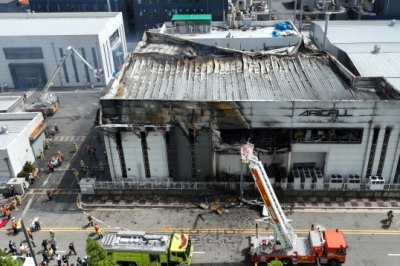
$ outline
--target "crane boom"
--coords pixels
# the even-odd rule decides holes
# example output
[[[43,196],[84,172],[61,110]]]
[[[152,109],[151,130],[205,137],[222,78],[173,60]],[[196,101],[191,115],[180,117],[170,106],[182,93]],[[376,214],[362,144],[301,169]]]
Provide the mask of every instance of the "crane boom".
[[[271,223],[274,229],[275,244],[278,238],[281,243],[282,249],[288,250],[292,249],[296,240],[297,236],[294,231],[282,209],[279,203],[275,193],[267,175],[263,166],[261,162],[256,155],[254,151],[254,145],[249,143],[248,143],[241,148],[241,161],[248,164],[252,175],[259,191],[271,217]]]
[[[95,78],[99,78],[103,75],[104,71],[101,69],[94,69],[73,47],[69,46],[66,50],[62,58],[61,59],[58,63],[56,69],[55,69],[45,85],[39,97],[38,96],[38,101],[47,106],[51,106],[52,105],[56,102],[56,98],[53,94],[49,94],[48,92],[53,84],[53,82],[56,76],[60,70],[66,60],[70,54],[76,55],[79,59],[93,71],[93,74]]]

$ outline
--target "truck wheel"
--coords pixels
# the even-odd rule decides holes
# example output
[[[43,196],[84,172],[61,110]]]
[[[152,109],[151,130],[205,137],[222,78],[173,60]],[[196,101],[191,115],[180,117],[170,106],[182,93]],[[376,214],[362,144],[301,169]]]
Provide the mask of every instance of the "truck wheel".
[[[329,259],[328,265],[331,266],[339,266],[340,264],[338,260],[334,259],[330,260]]]
[[[285,258],[281,259],[282,264],[286,266],[288,265],[292,265],[292,261],[288,258]]]

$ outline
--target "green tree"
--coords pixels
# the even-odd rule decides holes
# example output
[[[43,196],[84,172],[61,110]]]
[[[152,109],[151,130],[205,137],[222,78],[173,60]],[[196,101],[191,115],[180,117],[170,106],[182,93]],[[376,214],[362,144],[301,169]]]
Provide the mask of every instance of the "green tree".
[[[107,254],[107,253],[98,242],[89,237],[86,240],[86,252],[88,256],[88,265],[93,266],[117,266],[117,264],[113,257]]]
[[[275,258],[276,259],[268,263],[268,266],[283,266],[283,264],[279,259]]]
[[[0,265],[3,266],[21,266],[22,264],[23,263],[19,260],[14,260],[11,255],[6,255],[3,249],[0,249]]]
[[[34,167],[33,165],[30,161],[26,161],[26,163],[24,165],[22,170],[17,175],[17,177],[21,177],[28,178],[30,173],[31,173],[31,171],[36,169],[35,165]]]

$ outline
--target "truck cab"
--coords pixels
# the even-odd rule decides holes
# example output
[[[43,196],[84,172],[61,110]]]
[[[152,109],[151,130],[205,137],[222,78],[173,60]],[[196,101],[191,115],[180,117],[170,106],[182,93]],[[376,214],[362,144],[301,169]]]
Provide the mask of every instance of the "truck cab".
[[[321,259],[321,263],[327,263],[332,266],[341,265],[339,264],[345,263],[346,257],[346,253],[347,245],[344,236],[343,232],[337,229],[335,230],[324,230],[323,232],[323,236],[325,241],[324,248],[324,254],[323,258],[325,257],[326,258],[326,262]]]
[[[193,250],[193,246],[191,245],[191,241],[192,240],[188,239],[188,235],[183,234],[179,235],[180,234],[174,234],[171,241],[169,257],[169,261],[180,264],[183,263],[190,265],[192,258]]]

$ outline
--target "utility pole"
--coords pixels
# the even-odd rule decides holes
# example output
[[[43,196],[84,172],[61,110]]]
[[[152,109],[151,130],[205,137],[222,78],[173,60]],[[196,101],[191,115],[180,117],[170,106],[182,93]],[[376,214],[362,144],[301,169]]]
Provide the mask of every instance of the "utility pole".
[[[29,200],[21,216],[21,225],[23,233],[24,233],[25,239],[27,242],[30,252],[32,255],[33,261],[34,259],[35,266],[38,266],[38,264],[36,260],[35,252],[34,251],[31,242],[27,233],[25,225],[23,221],[24,218],[26,213],[29,209],[32,202],[34,196],[32,196]]]

